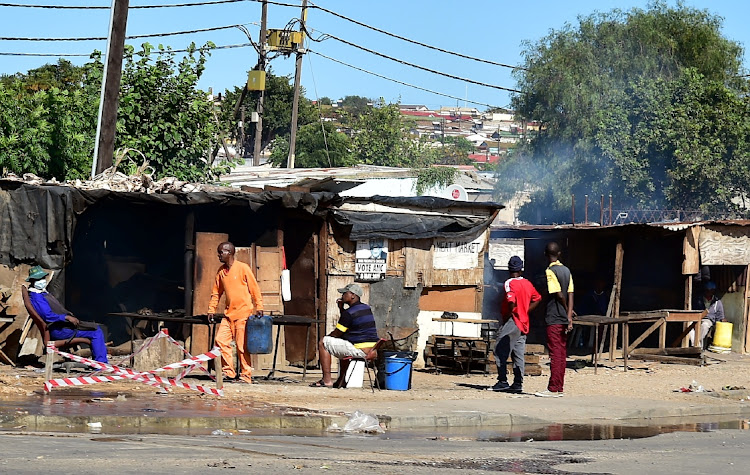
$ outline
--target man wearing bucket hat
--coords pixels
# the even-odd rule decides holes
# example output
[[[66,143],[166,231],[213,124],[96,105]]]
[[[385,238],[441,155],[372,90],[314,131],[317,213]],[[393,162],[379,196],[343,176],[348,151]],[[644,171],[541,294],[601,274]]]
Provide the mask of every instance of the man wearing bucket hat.
[[[726,321],[722,302],[715,294],[716,290],[716,284],[712,281],[705,282],[703,296],[696,302],[695,309],[708,311],[701,321],[701,340],[697,342],[697,346],[702,348],[704,340],[715,323],[721,321]],[[691,346],[694,344],[695,336],[695,331],[691,330],[689,334],[689,339]]]
[[[108,363],[105,338],[100,327],[95,330],[84,330],[76,328],[80,322],[71,312],[64,308],[57,299],[46,291],[48,272],[44,271],[41,266],[34,266],[29,271],[29,275],[26,280],[29,284],[29,300],[36,311],[47,324],[51,339],[58,340],[69,340],[75,337],[88,338],[91,342],[92,358],[103,363]]]
[[[517,393],[521,393],[525,366],[525,352],[526,336],[529,331],[529,313],[541,302],[541,296],[536,290],[531,282],[521,276],[523,268],[523,260],[518,256],[512,256],[508,263],[510,278],[504,282],[505,295],[501,306],[502,324],[498,334],[494,352],[498,371],[498,382],[489,389],[495,391]],[[508,384],[507,365],[507,359],[512,354],[514,379],[512,386]]]
[[[363,288],[355,282],[337,290],[343,295],[336,301],[341,315],[335,329],[319,342],[319,357],[323,375],[322,379],[311,384],[310,387],[334,387],[331,375],[331,367],[332,355],[340,359],[350,357],[365,357],[364,350],[376,345],[379,339],[373,314],[371,308],[360,300],[363,294]],[[341,380],[346,371],[344,359],[339,372]]]

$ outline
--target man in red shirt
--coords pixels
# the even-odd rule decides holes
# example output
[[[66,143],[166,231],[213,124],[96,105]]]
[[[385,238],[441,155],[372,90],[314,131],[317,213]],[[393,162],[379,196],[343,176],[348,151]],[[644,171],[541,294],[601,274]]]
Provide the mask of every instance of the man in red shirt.
[[[512,256],[507,264],[511,276],[504,284],[505,296],[501,305],[502,323],[499,332],[494,352],[498,371],[498,382],[490,389],[494,391],[517,393],[522,393],[522,387],[525,363],[524,359],[526,338],[529,331],[529,311],[533,310],[541,300],[541,296],[536,290],[531,282],[521,276],[523,268],[523,260],[518,256]],[[514,380],[512,385],[508,385],[507,372],[507,359],[512,353]]]

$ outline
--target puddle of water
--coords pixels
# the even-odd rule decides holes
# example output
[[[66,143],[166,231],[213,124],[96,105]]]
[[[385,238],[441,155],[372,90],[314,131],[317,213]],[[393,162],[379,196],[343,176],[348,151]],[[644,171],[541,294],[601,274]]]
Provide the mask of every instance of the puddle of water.
[[[676,432],[708,432],[723,429],[750,430],[750,420],[730,417],[705,420],[684,418],[659,424],[640,425],[628,424],[555,424],[539,426],[523,426],[513,427],[509,430],[478,429],[474,428],[460,429],[453,429],[449,431],[392,431],[380,436],[382,438],[410,438],[419,437],[437,441],[446,440],[473,440],[485,442],[514,442],[592,440],[627,439],[635,439],[651,437],[661,434]]]
[[[0,413],[23,411],[31,415],[60,416],[143,416],[194,417],[241,417],[281,415],[285,409],[252,401],[226,401],[215,399],[182,399],[172,394],[161,396],[139,395],[133,398],[129,395],[97,391],[83,392],[75,388],[61,388],[47,395],[41,393],[21,399],[0,400]]]

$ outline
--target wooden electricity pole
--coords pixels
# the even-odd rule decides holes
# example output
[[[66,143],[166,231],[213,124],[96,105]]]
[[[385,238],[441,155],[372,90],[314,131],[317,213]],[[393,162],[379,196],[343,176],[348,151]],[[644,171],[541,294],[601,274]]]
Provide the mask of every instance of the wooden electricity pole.
[[[304,52],[305,28],[307,9],[307,0],[302,0],[302,10],[300,18],[300,27],[301,39],[296,54],[296,61],[294,91],[291,122],[290,145],[287,166],[289,168],[294,168],[295,159],[295,155],[298,115],[298,107],[300,91],[301,72],[302,66],[302,60]]]
[[[113,162],[116,124],[119,93],[122,70],[123,55],[129,4],[129,0],[112,0],[107,55],[104,69],[103,80],[100,102],[92,170],[92,177],[112,166]]]
[[[255,133],[253,155],[253,166],[260,166],[260,156],[262,148],[262,130],[264,107],[264,98],[265,92],[262,88],[259,92],[257,103],[257,121],[255,124]],[[257,69],[265,72],[266,64],[266,51],[265,51],[267,39],[267,14],[268,6],[266,0],[262,1],[261,25],[259,41],[259,59]]]

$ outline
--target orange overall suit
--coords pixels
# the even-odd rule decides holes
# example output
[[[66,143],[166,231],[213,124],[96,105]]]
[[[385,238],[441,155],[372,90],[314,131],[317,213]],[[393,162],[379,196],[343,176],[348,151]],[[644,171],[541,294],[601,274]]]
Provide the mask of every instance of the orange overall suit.
[[[224,264],[219,268],[215,280],[208,309],[209,314],[214,313],[222,294],[226,295],[225,317],[220,323],[215,340],[221,352],[223,374],[228,378],[236,377],[230,344],[234,339],[241,368],[240,380],[250,383],[252,368],[250,355],[246,350],[246,336],[245,331],[247,318],[259,310],[263,310],[263,302],[261,292],[253,273],[247,264],[235,260],[230,269]]]

